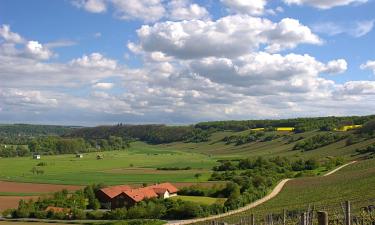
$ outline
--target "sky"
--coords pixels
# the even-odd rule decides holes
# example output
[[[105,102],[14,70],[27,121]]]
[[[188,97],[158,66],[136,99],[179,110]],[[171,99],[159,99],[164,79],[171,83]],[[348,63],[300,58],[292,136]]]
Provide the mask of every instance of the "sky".
[[[375,110],[375,0],[53,0],[0,0],[0,123],[27,123],[81,125],[88,126],[119,123],[140,124],[148,123],[185,124],[216,120],[269,119],[326,116],[361,115],[373,114]]]

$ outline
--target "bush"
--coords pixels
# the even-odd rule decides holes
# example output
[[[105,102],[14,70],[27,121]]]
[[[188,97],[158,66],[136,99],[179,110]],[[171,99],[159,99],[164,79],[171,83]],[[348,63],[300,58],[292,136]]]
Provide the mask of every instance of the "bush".
[[[47,214],[49,214],[45,211],[36,211],[35,213],[34,211],[34,216],[39,219],[46,219],[47,218]]]
[[[14,217],[14,216],[16,209],[7,209],[2,212],[2,216],[5,218],[9,218]]]
[[[87,213],[87,218],[90,219],[96,220],[103,219],[104,215],[104,212],[100,211],[90,211],[88,212]]]
[[[76,209],[71,213],[73,213],[73,217],[74,219],[81,220],[86,218],[86,212],[85,214],[84,210]]]

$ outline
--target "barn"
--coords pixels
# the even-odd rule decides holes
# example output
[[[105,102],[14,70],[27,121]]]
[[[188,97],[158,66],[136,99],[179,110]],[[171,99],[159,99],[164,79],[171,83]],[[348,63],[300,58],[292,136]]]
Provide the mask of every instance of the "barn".
[[[113,209],[127,207],[131,207],[137,203],[147,199],[158,198],[166,199],[170,197],[177,196],[178,189],[170,183],[160,183],[162,184],[157,184],[145,187],[139,188],[134,188],[134,189],[127,185],[122,185],[109,187],[101,189],[96,193],[97,197],[101,203],[102,208]]]

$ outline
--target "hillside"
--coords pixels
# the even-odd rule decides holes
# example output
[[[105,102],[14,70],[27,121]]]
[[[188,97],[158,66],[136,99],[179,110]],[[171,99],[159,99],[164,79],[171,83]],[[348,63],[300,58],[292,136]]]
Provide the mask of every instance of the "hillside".
[[[342,216],[341,203],[348,200],[351,201],[353,211],[357,216],[361,207],[364,207],[375,204],[375,192],[372,190],[375,185],[375,159],[369,160],[361,161],[346,167],[334,174],[324,177],[312,177],[295,179],[288,182],[282,191],[276,197],[265,203],[249,211],[222,219],[227,222],[236,223],[242,218],[247,218],[250,214],[254,214],[259,219],[264,218],[266,215],[273,214],[274,216],[281,215],[284,209],[288,210],[288,215],[297,217],[302,210],[307,210],[308,207],[315,207],[316,210],[325,210],[331,215]]]

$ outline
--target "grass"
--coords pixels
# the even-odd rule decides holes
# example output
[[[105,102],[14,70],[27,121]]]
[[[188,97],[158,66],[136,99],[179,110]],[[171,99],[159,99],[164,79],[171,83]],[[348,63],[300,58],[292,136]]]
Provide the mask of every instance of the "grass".
[[[375,194],[374,190],[375,184],[375,159],[371,159],[358,162],[344,168],[336,173],[326,177],[312,177],[295,179],[287,183],[283,190],[276,197],[265,203],[253,209],[241,214],[225,218],[225,220],[233,221],[233,218],[237,218],[251,214],[261,217],[271,213],[276,214],[281,213],[284,208],[290,211],[295,211],[307,209],[309,205],[314,206],[319,210],[323,209],[329,212],[341,212],[341,208],[340,203],[348,200],[352,202],[352,211],[358,211],[361,207],[375,204]]]
[[[167,150],[190,152],[200,153],[219,159],[237,159],[245,157],[255,157],[260,156],[265,157],[284,156],[291,159],[299,158],[303,158],[307,159],[312,158],[320,159],[329,156],[340,156],[347,160],[355,159],[356,149],[364,147],[375,143],[375,138],[360,142],[352,145],[346,146],[346,138],[340,141],[320,148],[305,152],[297,151],[299,150],[292,150],[296,142],[288,143],[287,137],[294,137],[294,139],[303,138],[308,138],[323,132],[324,131],[313,131],[296,134],[292,132],[283,131],[267,132],[269,134],[273,133],[281,136],[281,137],[271,141],[263,142],[255,142],[242,145],[226,144],[220,140],[226,136],[235,135],[244,135],[252,131],[248,130],[247,131],[235,132],[229,132],[227,131],[214,133],[210,138],[210,141],[201,143],[189,143],[179,142],[168,144],[154,146],[155,148]],[[349,134],[353,131],[349,131],[344,134]],[[337,133],[344,135],[342,131]]]
[[[35,196],[46,195],[45,191],[44,193],[34,192],[27,193],[11,192],[0,192],[0,196]]]
[[[180,199],[186,201],[195,202],[193,203],[198,203],[202,204],[211,205],[216,203],[222,205],[225,203],[226,199],[224,198],[215,198],[200,196],[177,196],[170,199],[176,200]]]
[[[102,152],[104,159],[98,161],[96,158],[97,153],[91,153],[85,154],[83,159],[75,158],[75,154],[48,156],[42,156],[42,160],[35,160],[30,157],[14,158],[4,158],[0,159],[0,180],[17,181],[23,182],[82,185],[94,183],[116,184],[131,183],[151,183],[167,181],[170,182],[198,182],[194,176],[197,172],[203,174],[199,179],[200,182],[207,181],[210,176],[210,169],[216,164],[216,160],[206,155],[195,153],[191,153],[174,150],[165,150],[138,142],[133,144],[129,150],[120,151]],[[160,173],[150,171],[160,167],[186,167],[188,166],[193,167],[191,171]],[[31,170],[34,166],[44,171],[43,175],[32,174]],[[41,162],[45,162],[48,166],[39,167],[35,166]],[[140,169],[132,172],[126,172],[126,169],[134,169],[136,168]],[[124,172],[111,172],[111,170],[124,170]]]

